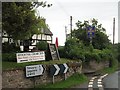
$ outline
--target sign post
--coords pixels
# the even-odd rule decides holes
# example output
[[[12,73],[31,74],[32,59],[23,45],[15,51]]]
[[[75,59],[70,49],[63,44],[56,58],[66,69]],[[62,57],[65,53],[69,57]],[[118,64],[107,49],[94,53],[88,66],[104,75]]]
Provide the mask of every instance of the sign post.
[[[54,74],[52,78],[53,83],[54,85]]]
[[[59,55],[58,50],[55,44],[48,44],[49,49],[52,60],[60,60],[60,59]]]

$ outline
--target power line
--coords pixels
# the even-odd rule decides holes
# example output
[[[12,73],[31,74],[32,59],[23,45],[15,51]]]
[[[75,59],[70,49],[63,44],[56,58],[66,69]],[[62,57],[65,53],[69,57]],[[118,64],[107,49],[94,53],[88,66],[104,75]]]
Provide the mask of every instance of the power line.
[[[55,0],[56,4],[57,3],[59,7],[64,13],[68,18],[70,15],[65,9],[61,3],[59,2],[57,1],[59,0]]]

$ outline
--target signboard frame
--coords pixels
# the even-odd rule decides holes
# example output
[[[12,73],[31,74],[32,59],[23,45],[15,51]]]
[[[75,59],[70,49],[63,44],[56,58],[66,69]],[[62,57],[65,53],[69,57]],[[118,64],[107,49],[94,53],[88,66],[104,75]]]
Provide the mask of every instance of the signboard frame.
[[[16,53],[17,63],[31,62],[38,61],[44,61],[45,59],[45,51],[41,51],[37,52],[28,52],[20,53]]]

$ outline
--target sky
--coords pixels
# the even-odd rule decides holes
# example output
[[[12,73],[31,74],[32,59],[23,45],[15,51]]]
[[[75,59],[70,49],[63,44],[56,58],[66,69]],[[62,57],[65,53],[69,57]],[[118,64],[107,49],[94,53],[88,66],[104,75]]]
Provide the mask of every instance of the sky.
[[[72,25],[73,23],[73,29],[77,27],[76,26],[75,24],[78,20],[83,22],[85,20],[92,20],[90,19],[94,18],[98,20],[98,24],[102,24],[102,26],[106,29],[106,33],[111,41],[112,43],[113,39],[112,40],[113,36],[113,18],[115,18],[115,43],[119,42],[118,41],[118,1],[120,0],[44,0],[48,3],[53,4],[50,8],[45,8],[39,7],[38,10],[38,14],[43,17],[46,18],[46,22],[49,26],[51,31],[52,31],[53,35],[53,42],[54,44],[57,36],[58,38],[59,46],[63,46],[65,43],[66,38],[65,33],[65,26],[67,26],[67,33],[70,33],[70,16],[74,17],[73,18]]]

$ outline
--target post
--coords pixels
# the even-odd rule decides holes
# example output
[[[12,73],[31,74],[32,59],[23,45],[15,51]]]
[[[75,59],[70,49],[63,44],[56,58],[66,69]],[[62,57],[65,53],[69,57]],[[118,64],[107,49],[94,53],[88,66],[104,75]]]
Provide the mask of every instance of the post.
[[[71,35],[71,39],[72,37],[72,16],[70,16],[70,25]]]
[[[64,73],[64,80],[66,80],[67,76],[66,77],[66,73]]]
[[[113,44],[114,46],[115,36],[115,18],[113,18]]]
[[[54,74],[52,78],[53,83],[54,85]]]
[[[67,27],[65,25],[65,29],[66,41],[67,39]]]

